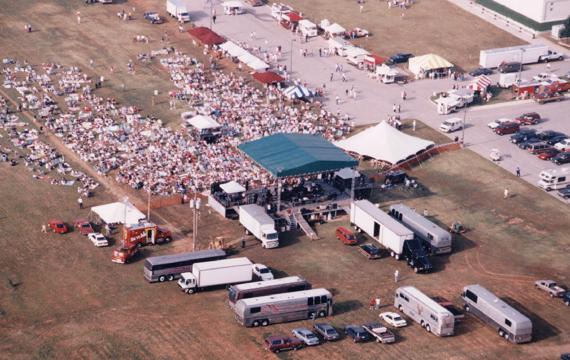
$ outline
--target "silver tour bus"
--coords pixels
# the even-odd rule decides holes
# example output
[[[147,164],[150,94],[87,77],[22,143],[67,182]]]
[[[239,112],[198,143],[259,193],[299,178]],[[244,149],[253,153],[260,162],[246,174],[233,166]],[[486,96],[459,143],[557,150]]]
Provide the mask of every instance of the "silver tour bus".
[[[238,300],[258,297],[276,294],[300,291],[311,289],[311,284],[303,278],[298,276],[290,276],[288,277],[265,281],[254,282],[234,285],[229,288],[228,292],[229,304],[230,308],[234,308],[235,304]]]

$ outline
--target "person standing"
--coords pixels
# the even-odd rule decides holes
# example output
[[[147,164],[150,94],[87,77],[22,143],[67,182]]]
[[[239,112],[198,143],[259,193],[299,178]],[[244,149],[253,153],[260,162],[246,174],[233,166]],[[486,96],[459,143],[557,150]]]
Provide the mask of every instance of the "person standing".
[[[401,97],[403,101],[405,101],[407,97],[407,94],[405,90],[403,90],[401,94]]]
[[[516,170],[516,176],[519,177],[520,177],[521,172],[519,167],[517,165]]]
[[[330,76],[330,81],[332,82],[334,77],[334,73],[331,73]]]
[[[45,224],[42,224],[41,231],[43,233],[47,233],[47,228]]]
[[[83,209],[83,200],[80,196],[77,201],[79,206],[79,209]]]
[[[508,188],[505,188],[504,191],[504,199],[507,199],[509,196],[509,192]]]
[[[413,131],[416,131],[416,120],[414,119],[412,123]]]
[[[336,105],[339,105],[340,103],[340,97],[337,95],[335,99],[336,103]]]
[[[77,11],[76,13],[78,26],[81,22],[81,15],[80,11]]]
[[[379,310],[381,305],[381,300],[380,296],[377,296],[375,299],[375,310]]]
[[[394,279],[395,283],[398,283],[399,281],[399,271],[397,270],[395,270],[394,275]]]

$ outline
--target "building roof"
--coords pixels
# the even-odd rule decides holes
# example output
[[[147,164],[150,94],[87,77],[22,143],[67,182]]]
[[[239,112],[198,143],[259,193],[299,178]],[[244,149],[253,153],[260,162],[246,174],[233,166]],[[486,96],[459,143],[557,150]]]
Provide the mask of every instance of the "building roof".
[[[239,145],[239,149],[274,176],[280,178],[306,175],[339,170],[348,167],[353,167],[357,165],[357,161],[319,135],[280,133]]]
[[[189,34],[205,45],[218,45],[227,42],[225,38],[219,35],[208,28],[204,27],[198,27],[188,30]]]

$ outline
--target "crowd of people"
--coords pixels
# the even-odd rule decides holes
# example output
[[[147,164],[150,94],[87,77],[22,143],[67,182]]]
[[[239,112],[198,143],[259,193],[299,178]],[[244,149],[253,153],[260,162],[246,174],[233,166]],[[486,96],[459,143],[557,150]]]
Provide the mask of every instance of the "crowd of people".
[[[20,95],[18,99],[23,109],[33,111],[37,119],[83,160],[89,162],[100,174],[114,177],[117,182],[127,184],[136,189],[150,190],[154,195],[168,195],[185,192],[190,189],[205,190],[214,182],[236,180],[251,187],[273,185],[273,179],[236,148],[240,143],[277,133],[286,132],[320,134],[329,140],[337,139],[347,134],[351,128],[348,118],[341,119],[322,108],[308,103],[294,104],[284,98],[276,87],[257,88],[239,74],[228,73],[213,69],[185,54],[175,51],[160,56],[160,64],[168,70],[175,89],[171,94],[177,101],[181,101],[193,111],[213,116],[222,127],[221,137],[214,142],[201,141],[189,128],[172,129],[163,125],[161,120],[143,115],[136,107],[118,104],[113,98],[102,98],[95,93],[94,81],[77,67],[66,67],[56,64],[44,64],[36,69],[28,64],[17,62],[3,69],[4,87],[16,89]],[[39,162],[34,155],[25,160],[31,168],[47,167],[69,176],[72,170],[63,165],[39,143],[33,141],[32,154],[44,153],[47,158]],[[93,182],[85,179],[85,190],[97,185]]]

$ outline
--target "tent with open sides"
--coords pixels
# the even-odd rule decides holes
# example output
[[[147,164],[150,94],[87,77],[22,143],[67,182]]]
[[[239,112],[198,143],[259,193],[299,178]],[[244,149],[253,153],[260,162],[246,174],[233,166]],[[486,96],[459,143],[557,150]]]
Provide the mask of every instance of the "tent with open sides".
[[[235,181],[231,181],[220,185],[220,188],[227,194],[232,194],[244,192],[247,190],[241,185]]]
[[[116,202],[103,205],[97,206],[91,208],[91,213],[96,214],[105,224],[117,224],[117,223],[129,225],[133,224],[137,224],[142,220],[146,219],[145,215],[131,204],[129,203],[126,204],[122,202]]]
[[[413,57],[409,59],[409,70],[417,76],[422,72],[427,72],[432,71],[452,68],[454,65],[442,57],[438,55],[434,54],[428,54],[421,56]]]

